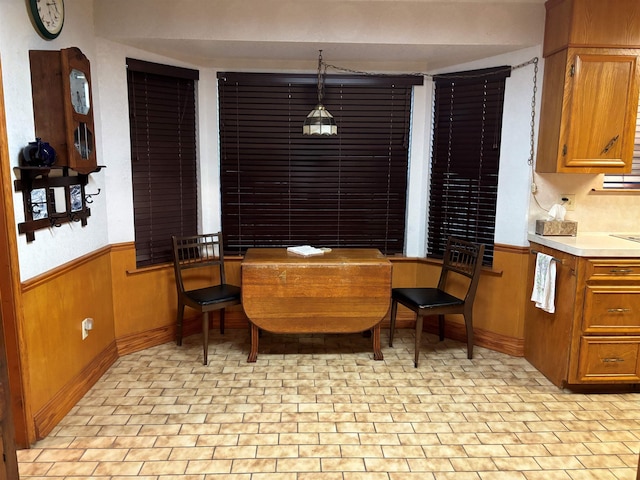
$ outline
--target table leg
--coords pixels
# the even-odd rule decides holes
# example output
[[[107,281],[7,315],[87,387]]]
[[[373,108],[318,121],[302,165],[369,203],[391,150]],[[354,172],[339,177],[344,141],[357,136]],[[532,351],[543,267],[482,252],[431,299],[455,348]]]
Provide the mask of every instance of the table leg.
[[[380,361],[384,359],[381,349],[380,330],[381,330],[380,326],[381,322],[373,328],[373,340],[374,360]]]
[[[250,322],[250,344],[251,342],[250,352],[247,361],[249,363],[253,363],[257,361],[258,349],[259,331],[258,327],[254,324]]]

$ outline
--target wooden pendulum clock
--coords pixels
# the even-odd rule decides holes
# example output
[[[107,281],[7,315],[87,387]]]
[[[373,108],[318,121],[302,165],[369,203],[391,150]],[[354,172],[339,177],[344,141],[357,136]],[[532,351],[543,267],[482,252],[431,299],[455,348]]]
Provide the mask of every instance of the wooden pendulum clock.
[[[27,241],[34,241],[34,231],[44,228],[58,227],[65,223],[78,222],[85,226],[91,213],[87,203],[91,203],[89,199],[93,194],[87,195],[85,189],[91,173],[99,171],[102,167],[97,165],[94,123],[94,108],[92,96],[90,64],[86,56],[76,47],[59,50],[33,50],[29,52],[36,142],[30,144],[45,142],[55,151],[55,159],[52,163],[40,164],[29,163],[25,156],[24,164],[17,168],[20,177],[15,181],[15,189],[23,192],[25,222],[17,224],[19,232],[26,234]]]
[[[33,100],[36,137],[48,142],[56,152],[56,165],[65,166],[79,173],[87,174],[97,170],[91,84],[90,63],[86,56],[76,47],[55,51],[30,51]]]

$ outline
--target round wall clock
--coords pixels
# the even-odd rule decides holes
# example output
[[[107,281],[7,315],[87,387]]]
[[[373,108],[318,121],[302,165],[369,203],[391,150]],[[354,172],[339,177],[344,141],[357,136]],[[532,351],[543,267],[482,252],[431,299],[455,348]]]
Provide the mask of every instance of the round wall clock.
[[[64,23],[65,12],[64,9],[64,0],[29,0],[30,10],[32,16],[37,30],[45,39],[55,39],[61,33]]]

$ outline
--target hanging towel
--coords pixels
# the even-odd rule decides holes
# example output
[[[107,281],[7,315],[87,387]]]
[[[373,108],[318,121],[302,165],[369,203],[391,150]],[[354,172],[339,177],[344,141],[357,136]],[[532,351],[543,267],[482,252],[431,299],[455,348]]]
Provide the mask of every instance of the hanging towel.
[[[535,306],[549,313],[555,313],[555,294],[556,272],[556,266],[552,256],[541,253],[537,253],[534,280],[533,291],[530,299],[535,302]]]

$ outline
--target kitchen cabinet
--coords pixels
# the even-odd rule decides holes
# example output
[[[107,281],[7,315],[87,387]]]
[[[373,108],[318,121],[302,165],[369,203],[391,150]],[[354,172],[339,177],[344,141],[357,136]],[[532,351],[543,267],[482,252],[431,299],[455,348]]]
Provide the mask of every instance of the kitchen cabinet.
[[[553,383],[558,386],[583,385],[640,384],[640,258],[599,258],[580,257],[538,244],[531,243],[532,251],[545,253],[556,258],[556,311],[553,315],[535,307],[532,301],[527,303],[525,319],[525,357]],[[535,265],[535,255],[531,254],[528,286],[533,286],[533,276]]]
[[[550,0],[545,4],[547,11],[543,52],[545,59],[536,167],[538,173],[626,173],[631,172],[639,92],[640,70],[640,2],[629,0],[604,1],[600,0]]]
[[[543,56],[547,57],[563,49],[570,47],[631,48],[640,48],[640,3],[636,0],[548,0],[545,4],[546,11]]]
[[[555,53],[546,59],[541,109],[541,115],[536,170],[541,173],[557,172],[562,173],[621,173],[630,171],[634,145],[638,101],[640,70],[638,51],[631,49],[568,48]]]

